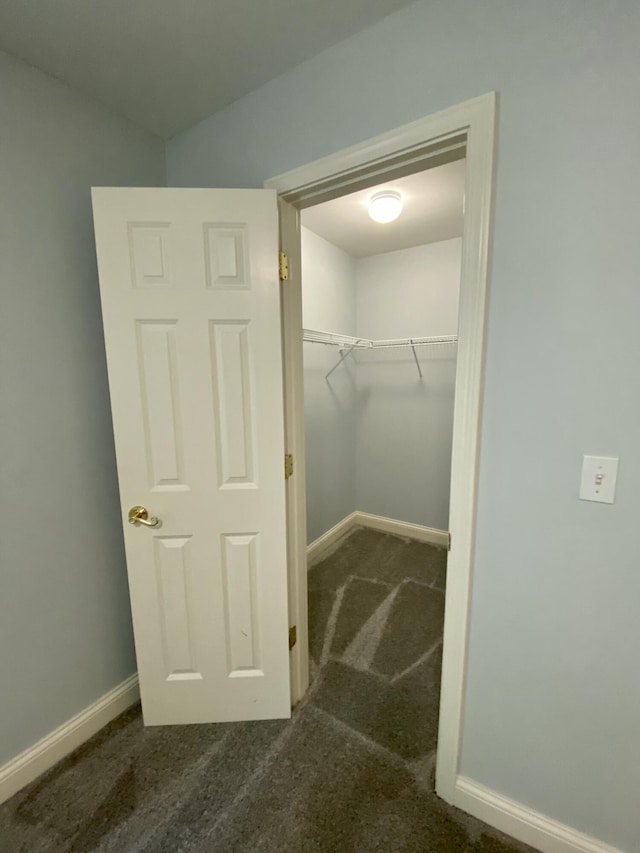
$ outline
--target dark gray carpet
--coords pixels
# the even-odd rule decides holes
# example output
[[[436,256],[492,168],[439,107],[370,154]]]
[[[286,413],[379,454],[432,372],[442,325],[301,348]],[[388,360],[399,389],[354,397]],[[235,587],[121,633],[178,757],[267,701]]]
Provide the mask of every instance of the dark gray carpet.
[[[372,851],[431,853],[513,853],[527,849],[441,802],[433,793],[446,556],[441,549],[370,531],[357,530],[309,573],[310,645],[314,678],[311,690],[290,721],[152,728],[143,728],[138,706],[128,711],[49,772],[0,808],[0,852],[11,853],[106,851],[287,851],[294,853],[366,853]]]

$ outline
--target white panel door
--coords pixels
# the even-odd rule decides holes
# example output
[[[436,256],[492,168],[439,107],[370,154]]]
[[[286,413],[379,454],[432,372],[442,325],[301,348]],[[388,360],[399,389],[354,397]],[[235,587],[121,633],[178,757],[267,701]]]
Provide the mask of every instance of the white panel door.
[[[276,194],[271,190],[154,189],[95,188],[92,195],[109,380],[132,611],[144,718],[147,725],[290,717],[282,375],[278,265],[278,228]],[[132,525],[128,513],[137,506],[146,508],[148,516]]]

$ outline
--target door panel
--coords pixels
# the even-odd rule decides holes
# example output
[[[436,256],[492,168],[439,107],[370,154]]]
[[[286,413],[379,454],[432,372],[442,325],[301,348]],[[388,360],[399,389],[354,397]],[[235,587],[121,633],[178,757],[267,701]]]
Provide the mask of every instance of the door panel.
[[[224,489],[257,488],[254,470],[255,415],[252,409],[252,393],[250,371],[250,338],[249,323],[222,322],[211,322],[209,328],[213,386],[213,399],[216,419],[217,457],[220,487]]]
[[[147,724],[222,721],[290,716],[282,383],[276,195],[271,190],[199,190],[98,188],[92,191],[106,347],[132,611],[144,717]],[[159,518],[157,527],[127,523],[128,509],[138,504],[147,508],[149,519]]]

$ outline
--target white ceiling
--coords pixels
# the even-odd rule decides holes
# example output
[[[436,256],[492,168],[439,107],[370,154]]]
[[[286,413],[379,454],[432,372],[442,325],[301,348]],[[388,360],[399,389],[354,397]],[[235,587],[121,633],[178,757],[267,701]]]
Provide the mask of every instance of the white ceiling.
[[[392,181],[306,209],[301,212],[302,225],[355,257],[374,255],[463,236],[463,205],[465,160],[460,160]],[[375,223],[368,217],[367,208],[370,197],[383,189],[393,189],[400,193],[403,200],[403,212],[395,222],[384,224]]]
[[[82,91],[135,122],[168,139],[297,64],[370,25],[414,0],[2,0],[0,7],[0,48]]]

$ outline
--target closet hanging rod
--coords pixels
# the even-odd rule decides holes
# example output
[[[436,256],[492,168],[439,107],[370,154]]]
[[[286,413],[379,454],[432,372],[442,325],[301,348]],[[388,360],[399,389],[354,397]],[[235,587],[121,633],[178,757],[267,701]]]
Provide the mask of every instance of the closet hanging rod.
[[[355,349],[411,348],[419,376],[422,380],[423,374],[416,351],[416,347],[453,344],[457,343],[457,335],[434,336],[399,339],[389,339],[373,340],[309,329],[303,329],[303,341],[336,346],[342,351],[339,360],[326,375],[327,380]]]
[[[424,346],[455,343],[457,342],[457,335],[448,335],[446,336],[440,336],[418,337],[403,339],[375,340],[371,342],[372,348],[382,348],[405,347]]]
[[[444,344],[452,344],[457,342],[457,335],[434,336],[379,340],[373,340],[309,329],[303,329],[303,341],[337,346],[343,348],[366,349],[411,347]]]
[[[373,345],[371,341],[364,339],[337,333],[331,333],[317,330],[303,329],[303,340],[309,342],[342,347],[348,347],[369,348]]]

